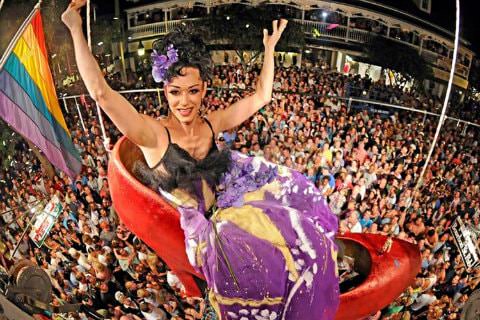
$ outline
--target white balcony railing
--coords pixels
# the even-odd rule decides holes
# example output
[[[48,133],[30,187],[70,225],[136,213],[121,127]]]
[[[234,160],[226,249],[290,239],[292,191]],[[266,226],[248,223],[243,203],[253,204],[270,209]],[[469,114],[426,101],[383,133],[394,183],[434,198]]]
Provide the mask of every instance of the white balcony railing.
[[[339,40],[363,43],[369,42],[372,38],[372,34],[367,31],[359,29],[349,29],[345,26],[341,25],[331,28],[332,24],[322,22],[305,20],[295,20],[295,21],[303,24],[305,28],[305,32],[312,35],[317,34],[324,38],[330,38]],[[201,21],[201,18],[193,18],[191,19],[174,20],[165,22],[159,22],[138,26],[130,27],[129,31],[132,41],[146,37],[153,37],[165,34],[176,27],[184,23],[195,21]]]
[[[153,37],[163,35],[174,29],[184,23],[201,20],[201,18],[191,18],[193,19],[172,20],[165,22],[159,22],[137,26],[130,27],[129,32],[132,40],[136,40],[141,39],[147,37]]]

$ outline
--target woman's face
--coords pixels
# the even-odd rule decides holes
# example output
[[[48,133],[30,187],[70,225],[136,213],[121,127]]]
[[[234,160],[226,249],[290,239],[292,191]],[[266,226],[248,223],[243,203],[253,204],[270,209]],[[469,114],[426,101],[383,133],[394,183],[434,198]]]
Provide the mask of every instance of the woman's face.
[[[177,119],[182,123],[190,124],[197,116],[202,103],[202,99],[205,97],[207,83],[202,80],[198,68],[186,67],[181,70],[183,75],[183,76],[174,77],[171,81],[165,88],[165,93],[169,106],[170,110]]]

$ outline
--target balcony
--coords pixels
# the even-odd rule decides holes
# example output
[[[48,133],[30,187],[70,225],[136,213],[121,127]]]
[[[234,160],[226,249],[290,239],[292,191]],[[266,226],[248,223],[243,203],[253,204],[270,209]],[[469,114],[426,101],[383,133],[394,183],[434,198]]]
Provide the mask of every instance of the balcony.
[[[304,26],[307,37],[314,38],[318,35],[319,39],[332,40],[338,42],[358,44],[369,44],[377,34],[373,32],[358,28],[355,28],[343,25],[338,25],[334,26],[330,23],[309,20],[291,19],[301,24]],[[165,34],[177,27],[183,24],[190,23],[201,23],[202,18],[189,18],[191,19],[172,20],[164,22],[159,22],[136,26],[129,27],[130,42],[147,38],[154,38]],[[396,38],[388,37],[405,45],[413,47],[418,50],[426,61],[434,67],[442,71],[449,71],[451,62],[451,59],[447,58],[440,54],[429,50],[416,44]],[[462,79],[468,79],[469,67],[457,62],[455,74]]]

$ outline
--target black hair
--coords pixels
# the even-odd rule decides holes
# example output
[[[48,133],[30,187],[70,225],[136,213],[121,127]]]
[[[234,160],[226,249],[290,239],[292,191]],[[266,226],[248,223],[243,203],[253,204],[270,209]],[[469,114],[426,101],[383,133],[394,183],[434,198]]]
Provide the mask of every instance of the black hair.
[[[197,68],[203,81],[211,79],[213,71],[213,63],[209,52],[206,45],[201,36],[190,28],[185,26],[173,30],[162,38],[157,40],[153,44],[153,49],[156,50],[159,55],[166,55],[169,45],[173,45],[174,49],[177,49],[178,57],[178,61],[169,67],[165,75],[165,80],[169,83],[173,77],[186,75],[181,70],[186,67],[190,67]]]

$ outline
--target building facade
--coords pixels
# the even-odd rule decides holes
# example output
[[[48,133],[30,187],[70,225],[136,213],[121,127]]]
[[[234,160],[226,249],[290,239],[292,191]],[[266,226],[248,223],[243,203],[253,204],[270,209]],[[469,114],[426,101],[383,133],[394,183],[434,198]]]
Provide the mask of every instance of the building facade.
[[[295,60],[300,63],[302,55],[320,56],[340,72],[345,71],[345,65],[357,57],[361,59],[363,49],[376,35],[388,38],[413,48],[432,66],[434,81],[427,81],[427,86],[440,97],[444,93],[453,55],[454,34],[444,28],[429,21],[428,16],[433,9],[431,0],[412,0],[411,5],[423,13],[416,15],[391,5],[406,1],[384,1],[350,0],[339,2],[316,0],[303,0],[299,1],[279,0],[260,1],[256,0],[198,0],[194,1],[170,0],[126,9],[128,40],[127,51],[131,53],[130,61],[141,45],[148,51],[151,47],[152,41],[176,27],[188,21],[201,21],[202,17],[211,14],[221,14],[221,7],[231,5],[241,5],[250,6],[267,5],[280,12],[285,17],[303,24],[306,35],[306,47]],[[455,72],[454,83],[460,89],[467,89],[470,69],[474,56],[466,40],[461,39]],[[454,20],[454,10],[451,16]]]

